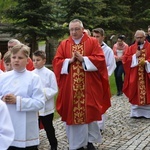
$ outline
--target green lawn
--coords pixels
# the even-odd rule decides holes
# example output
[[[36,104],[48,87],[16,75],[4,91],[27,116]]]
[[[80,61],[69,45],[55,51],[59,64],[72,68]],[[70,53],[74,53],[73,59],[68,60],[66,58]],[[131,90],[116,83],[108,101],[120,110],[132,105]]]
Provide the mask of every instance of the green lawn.
[[[114,74],[112,74],[109,79],[110,83],[111,94],[114,95],[117,93],[116,85],[115,80]]]
[[[114,75],[113,73],[112,76],[111,75],[109,79],[110,83],[111,94],[114,95],[116,94],[116,87]],[[59,114],[56,112],[55,111],[54,119],[55,119],[59,118]]]

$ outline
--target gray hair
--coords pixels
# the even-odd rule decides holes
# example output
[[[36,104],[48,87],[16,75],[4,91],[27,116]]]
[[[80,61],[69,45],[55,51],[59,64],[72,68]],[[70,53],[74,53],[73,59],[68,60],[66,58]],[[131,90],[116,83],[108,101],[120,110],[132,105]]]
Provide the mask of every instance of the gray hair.
[[[13,43],[20,44],[22,43],[18,40],[16,39],[12,39],[7,42],[9,43]]]
[[[135,33],[135,38],[138,33],[142,33],[144,37],[145,35],[146,37],[146,34],[144,30],[137,30]]]
[[[79,22],[79,23],[82,29],[84,27],[82,21],[78,19],[72,19],[74,20],[70,21],[69,25],[70,27],[70,23],[74,23]]]

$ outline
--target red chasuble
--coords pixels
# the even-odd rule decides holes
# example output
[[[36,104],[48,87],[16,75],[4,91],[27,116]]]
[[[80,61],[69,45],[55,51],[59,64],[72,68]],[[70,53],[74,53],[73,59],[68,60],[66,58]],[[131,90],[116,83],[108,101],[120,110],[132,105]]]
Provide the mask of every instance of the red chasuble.
[[[129,47],[125,54],[123,58],[123,64],[125,72],[125,77],[124,82],[123,91],[128,98],[130,103],[136,105],[146,105],[150,104],[150,73],[147,73],[145,69],[145,65],[140,63],[141,60],[146,60],[150,62],[150,43],[149,43],[146,41],[142,50],[141,49],[142,54],[139,58],[139,65],[135,67],[131,68],[132,57],[136,52],[138,48],[137,47],[137,43],[134,44]]]
[[[62,118],[62,121],[65,121],[68,125],[83,124],[89,123],[94,121],[101,120],[101,116],[110,106],[110,91],[108,77],[107,69],[103,52],[99,45],[98,41],[94,38],[84,35],[80,43],[79,44],[75,44],[71,37],[61,42],[58,48],[55,56],[53,62],[53,66],[54,72],[56,76],[59,88],[59,90],[56,104],[56,108],[58,112]],[[66,58],[71,58],[73,51],[77,51],[84,56],[88,57],[93,64],[97,67],[98,71],[83,71],[82,63],[76,60],[74,63],[70,64],[68,70],[68,74],[61,74],[61,71],[63,63]]]

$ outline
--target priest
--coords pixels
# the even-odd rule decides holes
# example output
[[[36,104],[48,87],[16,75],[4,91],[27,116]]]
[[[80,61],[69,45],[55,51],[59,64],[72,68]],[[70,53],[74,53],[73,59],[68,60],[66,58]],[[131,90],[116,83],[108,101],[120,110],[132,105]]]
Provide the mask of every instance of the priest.
[[[110,106],[110,92],[107,69],[104,54],[98,42],[95,38],[88,36],[84,31],[83,23],[78,19],[74,19],[69,23],[69,27],[70,35],[67,39],[62,41],[58,47],[56,54],[53,61],[53,66],[56,76],[59,88],[56,106],[58,112],[62,118],[66,125],[66,130],[69,143],[69,149],[72,150],[76,149],[81,150],[86,146],[88,150],[95,150],[93,143],[96,142],[101,142],[101,136],[97,121],[101,120],[101,116]]]

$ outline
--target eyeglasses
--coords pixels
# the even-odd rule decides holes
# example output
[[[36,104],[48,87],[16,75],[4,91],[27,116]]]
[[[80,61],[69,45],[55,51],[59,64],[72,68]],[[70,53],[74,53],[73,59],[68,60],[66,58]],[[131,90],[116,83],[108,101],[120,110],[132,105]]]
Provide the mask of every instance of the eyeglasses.
[[[8,49],[13,48],[13,46],[8,46]]]
[[[74,32],[72,31],[76,32],[82,29],[80,28],[73,28],[75,29],[72,28],[68,30],[71,32]]]
[[[97,35],[98,36],[92,36],[96,38],[97,38],[101,37]]]
[[[141,39],[145,36],[141,37],[136,37],[136,39]]]

